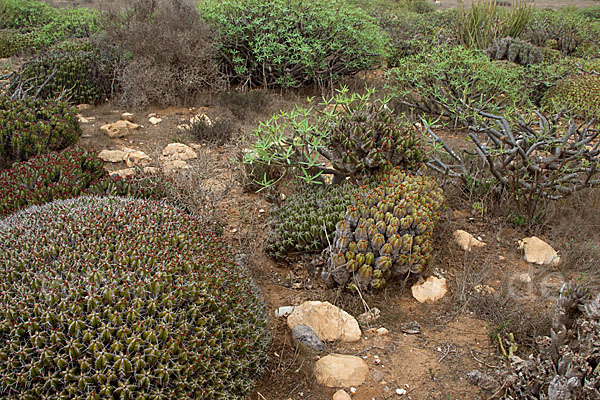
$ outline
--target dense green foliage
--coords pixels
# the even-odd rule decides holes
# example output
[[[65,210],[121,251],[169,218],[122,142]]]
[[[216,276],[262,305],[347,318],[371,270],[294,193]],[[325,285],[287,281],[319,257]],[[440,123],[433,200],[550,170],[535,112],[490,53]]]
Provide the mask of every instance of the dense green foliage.
[[[158,178],[149,179],[140,174],[125,178],[117,177],[111,177],[104,168],[104,162],[94,154],[78,148],[68,148],[59,153],[52,153],[40,155],[15,165],[8,169],[0,170],[0,217],[20,209],[34,205],[41,205],[55,200],[76,197],[84,194],[129,196],[150,199],[158,199],[162,197],[162,188]]]
[[[81,131],[76,115],[76,110],[64,102],[48,101],[28,98],[21,100],[11,100],[7,95],[0,95],[0,168],[6,167],[13,162],[26,160],[33,156],[51,151],[61,150],[75,143],[80,135]]]
[[[345,217],[337,223],[331,256],[323,276],[327,282],[355,287],[380,289],[392,279],[397,277],[406,278],[408,274],[420,274],[432,257],[432,235],[435,222],[440,216],[440,210],[445,201],[442,191],[431,177],[406,174],[399,167],[377,177],[378,186],[374,188],[365,185],[358,193],[354,193],[352,203],[347,209]]]
[[[234,255],[224,242],[202,226],[197,219],[163,203],[114,197],[85,197],[56,201],[40,207],[33,207],[0,220],[0,304],[0,391],[5,399],[37,398],[70,399],[244,399],[263,369],[269,342],[265,310],[256,287],[234,260]]]
[[[30,93],[38,93],[39,98],[58,98],[62,96],[75,104],[87,103],[96,104],[106,99],[111,94],[111,77],[98,53],[94,51],[79,51],[75,49],[87,47],[85,42],[76,42],[70,41],[55,47],[59,49],[63,48],[67,50],[73,49],[77,51],[50,51],[43,53],[27,61],[19,70],[19,74],[14,76],[12,84],[13,89],[19,86]]]
[[[312,83],[326,85],[336,81],[342,76],[351,75],[377,65],[385,51],[386,41],[382,32],[375,24],[373,19],[360,9],[351,7],[342,0],[314,0],[307,2],[299,0],[228,0],[219,2],[204,0],[200,2],[200,13],[205,19],[213,24],[219,32],[223,71],[231,81],[247,86],[282,87],[297,87]]]
[[[73,38],[85,38],[100,30],[98,11],[83,8],[67,9],[58,10],[43,2],[27,0],[0,0],[0,57],[7,57],[24,53],[33,53],[46,49],[56,43]]]
[[[591,73],[580,73],[569,76],[562,80],[554,87],[548,90],[542,100],[542,106],[552,112],[556,112],[566,107],[568,114],[576,114],[585,117],[600,117],[600,75]]]
[[[388,83],[392,92],[398,101],[414,109],[433,114],[446,116],[468,124],[477,114],[474,110],[486,110],[490,112],[511,114],[517,107],[530,107],[532,87],[530,89],[523,67],[511,63],[492,61],[480,51],[468,49],[461,46],[439,46],[425,48],[421,53],[399,60],[398,66],[390,71]]]
[[[270,211],[270,230],[264,250],[273,258],[280,259],[292,253],[310,252],[319,251],[328,246],[328,240],[333,239],[336,223],[343,218],[347,207],[350,203],[353,186],[348,184],[343,186],[319,185],[305,185],[293,195],[286,199],[285,203],[278,207],[272,207]]]
[[[244,163],[280,168],[295,173],[297,177],[307,182],[320,181],[322,174],[332,174],[334,183],[340,183],[347,178],[358,178],[397,166],[417,170],[424,160],[425,155],[419,135],[415,127],[408,124],[404,118],[398,118],[388,106],[386,100],[374,99],[374,88],[363,95],[356,93],[348,95],[347,88],[342,88],[334,98],[323,98],[323,102],[316,107],[303,108],[299,107],[289,112],[281,112],[259,126],[255,131],[256,141],[244,158]],[[268,187],[274,183],[265,179],[260,184]]]

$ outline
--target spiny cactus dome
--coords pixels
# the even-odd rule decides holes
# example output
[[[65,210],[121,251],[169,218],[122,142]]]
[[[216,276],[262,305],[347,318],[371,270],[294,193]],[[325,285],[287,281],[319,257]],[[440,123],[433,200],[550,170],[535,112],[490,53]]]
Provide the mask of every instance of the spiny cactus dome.
[[[328,236],[332,240],[336,224],[344,215],[345,211],[351,200],[352,185],[348,184],[341,186],[319,185],[321,186],[307,185],[297,193],[289,197],[282,206],[272,208],[270,214],[270,230],[265,249],[268,254],[277,259],[283,258],[290,252],[319,251],[328,245]]]
[[[593,73],[580,73],[569,76],[560,81],[556,86],[548,90],[542,99],[542,106],[549,111],[555,112],[567,107],[568,112],[581,115],[585,117],[600,117],[600,75]]]
[[[538,64],[543,61],[543,53],[539,48],[528,42],[516,38],[506,37],[493,42],[485,52],[492,60],[507,60],[522,65],[529,65]]]
[[[226,244],[204,228],[194,217],[159,202],[110,197],[82,197],[29,208],[0,221],[0,395],[6,399],[241,399],[249,391],[264,365],[268,336],[264,306],[253,283],[236,263]]]
[[[435,222],[440,216],[439,210],[445,202],[442,191],[432,177],[411,175],[396,168],[379,176],[381,184],[374,188],[365,185],[354,197],[352,204],[347,208],[346,217],[337,223],[332,255],[322,276],[327,283],[348,284],[350,288],[359,287],[380,289],[392,278],[400,276],[405,277],[410,273],[419,274],[432,257],[432,234]]]

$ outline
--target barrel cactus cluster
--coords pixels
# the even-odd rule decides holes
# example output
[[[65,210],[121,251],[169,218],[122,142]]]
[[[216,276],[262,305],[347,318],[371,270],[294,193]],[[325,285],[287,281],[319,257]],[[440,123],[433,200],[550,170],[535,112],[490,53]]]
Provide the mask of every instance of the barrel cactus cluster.
[[[23,162],[16,164],[11,168],[0,171],[0,217],[26,207],[48,203],[54,200],[71,198],[84,194],[107,195],[115,195],[151,199],[160,199],[169,183],[158,177],[149,177],[140,172],[126,178],[117,177],[111,177],[104,168],[104,163],[94,153],[78,148],[69,148],[59,153],[50,153],[37,156]]]
[[[270,232],[265,245],[265,252],[276,259],[280,259],[294,252],[310,252],[319,251],[328,246],[328,240],[333,240],[336,223],[343,218],[347,207],[351,201],[352,185],[337,186],[307,185],[296,193],[288,198],[282,206],[272,208],[270,212]]]
[[[13,89],[20,85],[26,90],[35,93],[39,91],[38,96],[44,98],[57,98],[62,95],[75,104],[84,103],[90,103],[97,104],[104,100],[110,93],[111,82],[100,57],[95,51],[87,51],[51,51],[41,54],[26,62],[19,70],[19,74],[14,77],[12,83]],[[74,43],[69,43],[66,48],[77,48]]]
[[[326,155],[332,163],[334,168],[346,176],[356,175],[362,173],[372,174],[392,167],[401,166],[406,169],[417,169],[424,161],[425,155],[416,128],[405,123],[396,118],[393,112],[384,101],[375,100],[370,102],[357,102],[349,105],[347,110],[338,114],[328,135],[329,142]]]
[[[516,38],[506,37],[493,42],[485,52],[492,60],[505,60],[522,65],[531,65],[541,63],[544,59],[542,50],[530,43]]]
[[[378,177],[380,185],[375,187],[364,186],[353,195],[352,204],[348,207],[344,218],[337,223],[331,255],[323,274],[324,280],[330,284],[346,285],[351,289],[359,287],[363,288],[380,289],[395,277],[407,277],[411,274],[420,274],[432,257],[432,235],[435,223],[441,215],[440,211],[445,202],[443,193],[432,177],[412,175],[396,168]]]
[[[547,91],[542,99],[542,106],[549,111],[555,112],[560,110],[565,107],[569,113],[581,115],[585,117],[600,117],[600,75],[593,73],[581,73],[569,76],[557,83],[557,85]]]
[[[0,168],[5,168],[14,162],[26,160],[33,156],[51,151],[61,150],[75,143],[81,134],[81,130],[76,115],[76,109],[70,106],[65,102],[27,98],[22,100],[13,100],[9,96],[0,94]]]
[[[76,199],[55,201],[40,207],[32,207],[0,220],[0,392],[4,399],[244,399],[263,369],[270,341],[264,304],[257,288],[234,259],[234,255],[224,242],[202,226],[196,218],[160,202],[111,197],[84,196]]]

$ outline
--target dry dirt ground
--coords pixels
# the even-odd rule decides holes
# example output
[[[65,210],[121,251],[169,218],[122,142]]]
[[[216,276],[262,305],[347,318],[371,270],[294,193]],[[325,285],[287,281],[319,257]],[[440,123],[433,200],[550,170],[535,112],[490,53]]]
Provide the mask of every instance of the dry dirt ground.
[[[466,382],[465,375],[474,368],[487,371],[502,364],[496,341],[491,335],[503,322],[490,310],[483,309],[477,314],[469,302],[478,295],[474,288],[478,286],[503,294],[516,304],[533,305],[539,313],[550,313],[553,301],[562,282],[576,274],[567,270],[533,267],[524,262],[516,241],[528,236],[529,231],[508,224],[491,212],[471,207],[468,196],[448,182],[445,186],[450,206],[436,233],[436,255],[428,273],[446,277],[450,292],[441,300],[432,304],[420,304],[410,295],[410,284],[396,283],[380,293],[364,294],[366,305],[380,308],[382,316],[373,326],[387,328],[391,333],[385,337],[365,333],[361,341],[350,345],[328,344],[325,353],[358,354],[367,360],[371,371],[368,381],[356,389],[353,399],[362,400],[399,398],[395,389],[407,389],[406,399],[488,399],[491,395]],[[201,143],[188,133],[182,132],[177,126],[198,113],[203,113],[213,120],[231,116],[230,110],[214,98],[206,98],[198,107],[153,109],[135,112],[135,122],[145,127],[122,139],[109,139],[98,128],[103,124],[117,121],[124,110],[106,106],[83,111],[84,116],[96,118],[90,123],[82,124],[84,133],[78,145],[95,150],[133,148],[146,152],[158,167],[161,149],[171,141],[192,144],[200,156],[192,164],[193,181],[205,207],[218,210],[211,215],[223,228],[223,234],[244,258],[264,294],[268,309],[273,340],[268,368],[249,400],[330,399],[335,390],[318,386],[312,375],[314,357],[295,352],[285,318],[276,318],[273,312],[280,306],[297,305],[306,300],[327,300],[356,316],[365,311],[365,304],[356,296],[342,290],[327,289],[320,283],[315,270],[320,256],[310,255],[278,264],[265,255],[262,248],[268,231],[268,212],[270,204],[263,196],[244,189],[244,169],[238,160],[257,122],[272,113],[303,101],[303,96],[270,94],[269,106],[237,122],[233,140],[224,146],[217,147]],[[453,242],[452,231],[462,229],[482,238],[489,245],[466,254]],[[416,336],[402,333],[402,325],[413,321],[420,323],[422,332]],[[156,113],[163,120],[153,127],[148,121],[148,113]],[[107,169],[114,170],[126,167],[118,164],[107,164]],[[491,317],[490,322],[479,319],[478,315]],[[531,276],[531,282],[523,278],[523,274]],[[459,139],[461,133],[453,133],[454,139]],[[375,354],[382,361],[375,365]]]

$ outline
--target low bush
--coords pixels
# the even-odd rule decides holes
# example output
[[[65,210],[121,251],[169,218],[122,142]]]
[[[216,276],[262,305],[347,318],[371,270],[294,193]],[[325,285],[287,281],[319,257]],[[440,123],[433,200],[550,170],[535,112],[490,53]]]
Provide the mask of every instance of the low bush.
[[[94,154],[81,149],[70,148],[58,153],[52,153],[37,156],[15,165],[8,169],[0,170],[0,217],[33,205],[40,205],[56,200],[77,197],[84,194],[129,196],[150,199],[161,199],[165,194],[166,182],[159,182],[155,179],[147,178],[141,173],[125,178],[109,176],[104,167],[104,163]]]
[[[42,1],[30,0],[0,0],[0,29],[14,29],[40,27],[45,25],[55,19],[59,14],[58,10],[50,6],[46,3]]]
[[[438,186],[433,178],[406,174],[397,167],[392,170],[377,176],[378,185],[374,188],[363,186],[358,192],[353,194],[352,204],[348,206],[345,217],[337,223],[330,257],[323,275],[326,282],[333,284],[346,285],[350,288],[365,288],[379,289],[395,278],[405,279],[411,274],[420,275],[432,257],[432,237],[434,225],[441,215],[439,211],[445,202],[442,190]]]
[[[222,81],[218,71],[217,49],[213,39],[213,32],[201,20],[196,10],[185,0],[136,0],[125,9],[111,10],[106,13],[103,23],[107,34],[98,42],[102,53],[110,54],[115,53],[120,55],[120,59],[115,59],[113,63],[120,91],[119,100],[123,104],[138,108],[151,104],[163,106],[190,103],[201,92],[221,87]]]
[[[220,92],[218,98],[220,106],[221,105],[228,108],[237,119],[241,120],[246,120],[249,116],[254,115],[262,111],[270,105],[270,99],[264,90],[251,90],[249,91],[234,91]]]
[[[523,67],[511,63],[492,61],[481,52],[460,46],[439,46],[426,48],[418,54],[399,60],[397,67],[390,71],[388,77],[388,86],[396,101],[411,108],[422,112],[449,117],[457,123],[468,125],[478,116],[474,110],[486,110],[507,115],[513,113],[519,108],[531,106],[532,88],[526,78],[526,73]]]
[[[195,138],[202,142],[205,142],[216,145],[222,145],[229,141],[233,135],[239,129],[235,122],[228,118],[220,118],[209,122],[201,120],[195,122],[191,125],[190,132]]]
[[[255,131],[256,141],[251,147],[244,160],[245,163],[280,168],[295,173],[297,177],[309,183],[322,181],[322,175],[333,175],[333,183],[342,183],[347,177],[355,179],[397,166],[413,170],[417,170],[425,160],[425,153],[417,130],[401,118],[397,118],[384,100],[374,98],[374,88],[363,95],[355,93],[349,96],[346,89],[342,89],[332,99],[324,99],[320,107],[303,108],[299,107],[289,113],[283,112],[262,123]],[[267,188],[276,182],[264,181],[259,183]]]
[[[600,117],[600,74],[594,73],[579,73],[577,74],[568,76],[560,81],[546,92],[542,100],[542,106],[549,112],[556,113],[564,108],[569,113],[575,115],[579,115],[585,118],[596,117]]]
[[[323,250],[334,237],[336,224],[344,217],[347,207],[350,203],[354,185],[347,184],[342,186],[322,185],[303,185],[279,207],[273,206],[270,211],[269,225],[270,229],[264,250],[272,257],[278,260],[295,253],[316,252]]]
[[[29,60],[22,65],[17,74],[13,76],[10,90],[20,90],[44,99],[61,98],[76,104],[86,103],[97,104],[108,99],[112,90],[111,71],[106,71],[105,64],[98,53],[94,51],[65,51],[57,50],[41,54]],[[73,41],[56,47],[58,48],[75,49],[81,46],[85,49],[85,44],[81,43],[77,46]]]
[[[265,308],[258,290],[242,266],[236,264],[233,251],[195,218],[178,209],[159,202],[111,197],[82,196],[76,199],[55,201],[40,207],[32,207],[0,220],[0,265],[4,266],[0,279],[0,336],[0,391],[6,399],[31,398],[77,399],[106,398],[205,399],[224,398],[241,400],[251,389],[264,368],[269,341]]]
[[[51,151],[61,150],[75,143],[81,134],[81,130],[76,115],[76,109],[71,107],[65,102],[27,98],[20,100],[13,100],[5,94],[0,96],[0,168],[4,168],[16,161],[23,161],[33,156]]]
[[[297,87],[314,83],[324,87],[344,76],[349,76],[378,64],[385,53],[385,37],[372,18],[359,8],[353,8],[343,1],[315,0],[305,2],[298,0],[228,0],[219,2],[202,0],[200,4],[200,14],[219,31],[219,42],[223,72],[231,82],[250,87]]]

